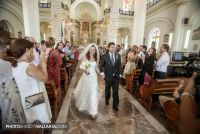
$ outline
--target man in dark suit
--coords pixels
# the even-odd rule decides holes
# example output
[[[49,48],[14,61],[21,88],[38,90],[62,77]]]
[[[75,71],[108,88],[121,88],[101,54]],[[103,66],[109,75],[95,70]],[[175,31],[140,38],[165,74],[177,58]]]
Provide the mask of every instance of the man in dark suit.
[[[115,44],[114,42],[110,42],[108,45],[108,47],[109,51],[103,55],[101,60],[100,63],[100,69],[102,77],[105,79],[105,85],[106,83],[105,90],[105,101],[106,105],[109,105],[110,93],[110,91],[112,86],[113,104],[113,109],[116,111],[118,111],[119,100],[118,89],[120,76],[121,58],[119,54],[115,53]]]

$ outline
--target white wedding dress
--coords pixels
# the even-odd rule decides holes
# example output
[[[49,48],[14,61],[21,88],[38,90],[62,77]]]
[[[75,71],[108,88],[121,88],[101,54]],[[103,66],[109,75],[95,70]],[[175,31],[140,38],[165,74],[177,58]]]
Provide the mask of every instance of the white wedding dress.
[[[95,116],[97,115],[98,109],[99,100],[98,85],[98,80],[96,70],[96,62],[94,61],[89,61],[90,65],[90,68],[89,66],[88,70],[90,74],[88,75],[85,74],[87,73],[83,73],[74,92],[75,104],[79,111],[88,112],[90,115]]]

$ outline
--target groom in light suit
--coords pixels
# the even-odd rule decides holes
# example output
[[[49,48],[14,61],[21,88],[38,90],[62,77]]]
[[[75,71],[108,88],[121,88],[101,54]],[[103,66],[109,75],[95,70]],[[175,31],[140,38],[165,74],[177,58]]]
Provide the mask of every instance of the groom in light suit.
[[[118,89],[120,76],[121,58],[119,54],[115,53],[115,44],[114,42],[110,42],[108,45],[108,47],[109,51],[103,55],[101,60],[100,63],[100,69],[102,77],[105,79],[105,85],[106,83],[105,90],[105,101],[106,105],[109,105],[109,103],[111,88],[112,86],[113,105],[113,109],[116,111],[118,111],[119,100]]]

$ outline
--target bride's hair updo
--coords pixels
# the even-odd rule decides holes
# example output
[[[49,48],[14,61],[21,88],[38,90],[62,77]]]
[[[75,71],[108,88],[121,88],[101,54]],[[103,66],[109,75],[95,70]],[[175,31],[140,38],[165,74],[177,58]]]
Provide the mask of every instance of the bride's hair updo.
[[[89,48],[94,47],[96,51],[95,50],[94,58],[96,62],[97,60],[97,50],[95,46],[93,45]],[[86,53],[86,57],[89,61],[90,59],[90,50],[88,50],[88,52]]]

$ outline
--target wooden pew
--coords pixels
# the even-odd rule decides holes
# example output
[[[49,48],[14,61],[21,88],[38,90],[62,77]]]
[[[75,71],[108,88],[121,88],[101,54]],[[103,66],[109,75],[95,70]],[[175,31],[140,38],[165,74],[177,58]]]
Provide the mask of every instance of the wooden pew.
[[[45,85],[49,99],[51,107],[52,113],[52,120],[53,120],[55,121],[58,115],[59,109],[59,91],[56,89],[53,81],[49,81],[45,82]]]
[[[61,87],[63,92],[64,90],[64,94],[66,94],[68,87],[69,83],[68,85],[68,75],[66,69],[67,68],[60,68],[60,73]],[[62,92],[62,94],[63,94],[63,93]]]
[[[144,85],[144,83],[140,88],[140,98],[141,96],[140,100],[143,105],[149,110],[151,110],[152,100],[152,94],[172,94],[177,87],[178,87],[179,83],[179,81],[180,79],[175,78],[177,79],[173,79],[157,80],[153,80],[151,85],[149,86]]]
[[[66,66],[66,71],[68,74],[68,82],[70,83],[73,73],[72,75],[72,66],[69,62]]]
[[[134,69],[132,75],[127,75],[125,76],[126,86],[127,91],[129,91],[132,95],[133,93],[133,88],[136,87],[136,84],[140,75],[141,71],[141,69]]]
[[[180,107],[177,103],[171,100],[169,100],[165,102],[164,105],[164,109],[165,115],[167,118],[167,123],[170,128],[175,127],[175,130],[177,130],[178,126],[178,119],[179,115]]]

